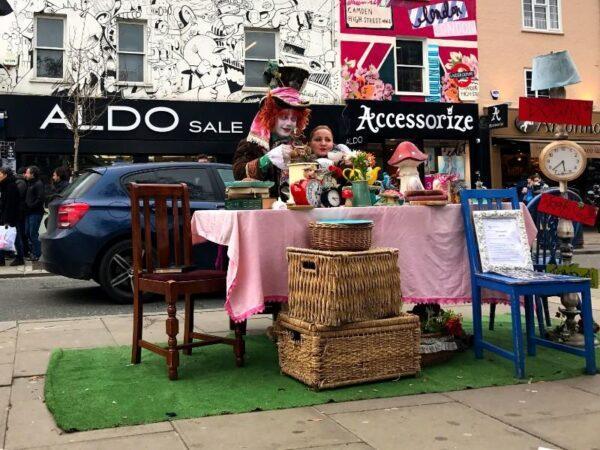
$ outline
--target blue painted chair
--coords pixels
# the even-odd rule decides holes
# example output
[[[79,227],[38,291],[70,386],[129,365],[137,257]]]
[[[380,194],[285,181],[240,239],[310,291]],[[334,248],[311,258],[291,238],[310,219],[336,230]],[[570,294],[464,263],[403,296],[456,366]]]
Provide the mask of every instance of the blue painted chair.
[[[461,192],[461,203],[470,263],[471,275],[474,340],[474,349],[476,358],[483,359],[483,350],[487,350],[513,361],[515,366],[515,373],[518,378],[525,377],[525,358],[521,323],[520,296],[524,297],[527,351],[529,356],[536,355],[536,344],[584,357],[586,362],[586,374],[596,374],[596,367],[590,287],[590,280],[576,277],[557,276],[552,280],[521,279],[513,278],[491,273],[482,273],[476,237],[472,220],[472,210],[482,210],[503,209],[508,201],[512,210],[520,207],[515,189],[508,190],[465,190]],[[534,304],[533,296],[547,296],[560,295],[564,293],[581,293],[582,314],[585,345],[584,349],[573,347],[535,336]],[[483,340],[481,297],[482,287],[508,294],[511,308],[513,350],[511,352]],[[538,316],[542,312],[537,308]]]
[[[526,205],[538,231],[535,244],[532,250],[532,259],[535,269],[545,273],[547,265],[552,264],[558,265],[562,264],[562,257],[560,251],[560,241],[557,234],[558,218],[538,211],[538,209],[542,194],[538,194]],[[551,318],[549,312],[548,301],[548,297],[545,296],[536,298],[536,302],[541,300],[543,316],[537,318],[541,321],[545,320],[546,327],[551,327]],[[581,237],[582,231],[582,227],[580,223],[574,221],[574,236],[572,244],[575,245],[576,238]],[[582,200],[578,194],[572,190],[568,190],[568,198],[571,200],[581,202]],[[560,189],[554,188],[543,192],[543,193],[553,195],[560,195]],[[543,322],[540,322],[541,329],[543,329]]]

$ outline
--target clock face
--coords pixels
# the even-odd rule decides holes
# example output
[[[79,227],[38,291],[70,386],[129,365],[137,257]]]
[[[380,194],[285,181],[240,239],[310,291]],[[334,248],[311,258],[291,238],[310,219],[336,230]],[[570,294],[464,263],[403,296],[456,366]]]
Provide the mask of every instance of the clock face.
[[[322,186],[320,182],[316,180],[312,179],[307,181],[306,188],[306,197],[310,205],[315,207],[319,207],[321,202],[321,198]]]
[[[545,150],[541,158],[540,165],[543,172],[550,178],[557,181],[568,181],[576,179],[582,173],[585,168],[586,162],[585,154],[580,151],[576,146],[571,144],[558,142],[554,144],[550,144]]]
[[[324,206],[329,207],[336,207],[340,206],[341,202],[341,198],[340,193],[337,189],[332,188],[324,191],[321,197],[321,201]]]

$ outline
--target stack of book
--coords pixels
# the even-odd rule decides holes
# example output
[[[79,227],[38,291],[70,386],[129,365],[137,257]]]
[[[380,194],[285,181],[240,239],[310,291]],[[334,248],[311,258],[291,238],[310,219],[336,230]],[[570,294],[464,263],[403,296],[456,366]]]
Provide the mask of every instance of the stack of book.
[[[226,195],[225,208],[234,210],[247,209],[263,209],[269,201],[269,190],[275,183],[268,181],[235,181],[225,183],[226,189]]]

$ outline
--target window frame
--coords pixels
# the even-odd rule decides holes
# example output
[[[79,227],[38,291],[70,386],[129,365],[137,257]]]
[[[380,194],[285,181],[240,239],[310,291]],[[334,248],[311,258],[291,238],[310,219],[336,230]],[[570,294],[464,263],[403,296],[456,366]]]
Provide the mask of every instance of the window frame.
[[[125,19],[116,21],[116,49],[117,53],[116,70],[116,84],[122,86],[144,86],[148,85],[147,53],[148,46],[146,30],[147,31],[147,20],[135,20]],[[119,47],[119,41],[120,25],[122,24],[138,25],[142,27],[142,36],[143,52],[125,51],[121,51]],[[137,55],[142,55],[142,63],[143,77],[142,81],[123,80],[119,79],[120,69],[119,70],[120,62],[120,54]]]
[[[563,34],[562,15],[562,0],[556,0],[557,3],[558,28],[551,28],[550,13],[550,0],[530,0],[531,4],[531,8],[532,26],[527,26],[525,22],[525,0],[521,0],[521,9],[522,19],[521,23],[522,27],[522,31],[539,33],[558,34]],[[546,11],[546,28],[537,28],[535,24],[535,6],[544,6]],[[543,1],[544,5],[536,4],[537,1]]]
[[[66,60],[65,41],[67,36],[66,29],[66,21],[67,17],[65,15],[55,14],[35,14],[33,18],[34,33],[33,34],[34,38],[33,45],[34,50],[33,57],[33,71],[34,75],[31,81],[56,83],[65,80],[65,66]],[[39,46],[38,43],[38,19],[46,19],[61,20],[63,28],[62,44],[62,48],[55,47]],[[38,76],[37,54],[38,50],[43,50],[62,51],[62,77],[54,77]]]
[[[264,92],[268,91],[269,87],[267,86],[246,86],[246,60],[257,61],[265,61],[265,63],[270,60],[278,61],[280,52],[280,37],[279,30],[275,28],[244,28],[244,47],[243,51],[244,71],[244,86],[242,87],[242,91]],[[270,33],[274,35],[275,41],[275,53],[274,57],[265,60],[257,58],[246,58],[246,32],[257,32]]]
[[[525,96],[528,98],[550,98],[549,90],[541,90],[542,92],[547,91],[548,91],[548,95],[539,95],[540,89],[535,91],[531,89],[531,82],[528,89],[528,82],[527,84],[528,78],[528,73],[530,73],[531,75],[529,78],[532,80],[532,68],[524,68],[524,76],[525,92]],[[535,95],[531,96],[529,95],[529,92],[531,92]]]
[[[397,36],[395,39],[393,48],[394,54],[394,95],[411,96],[428,96],[430,93],[429,78],[428,51],[428,44],[427,39],[418,39],[401,36]],[[422,70],[422,92],[402,91],[398,91],[398,67],[404,67],[415,68],[420,66],[410,65],[398,64],[397,57],[397,45],[398,41],[406,41],[421,42],[422,46]]]

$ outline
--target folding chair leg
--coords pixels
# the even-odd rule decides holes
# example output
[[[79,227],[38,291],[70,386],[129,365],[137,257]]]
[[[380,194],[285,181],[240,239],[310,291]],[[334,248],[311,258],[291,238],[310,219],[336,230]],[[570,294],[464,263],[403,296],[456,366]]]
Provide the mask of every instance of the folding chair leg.
[[[582,303],[581,307],[583,324],[585,347],[586,373],[592,375],[596,374],[597,370],[595,358],[594,336],[593,327],[593,319],[591,303],[591,294],[589,288],[582,292]]]
[[[482,324],[481,294],[481,289],[472,282],[472,310],[473,318],[474,340],[474,350],[476,358],[481,359],[483,358],[483,349],[481,343],[483,339]]]
[[[547,295],[542,297],[542,302],[544,314],[546,325],[549,329],[552,325],[551,318],[550,316],[548,299]]]
[[[133,322],[132,353],[131,364],[139,364],[141,361],[141,347],[139,346],[139,342],[142,338],[143,328],[143,302],[139,291],[135,285],[134,288],[133,311]]]
[[[494,302],[490,304],[490,311],[489,326],[489,330],[493,331],[494,329],[495,318],[497,302]]]
[[[185,303],[184,326],[184,335],[183,344],[191,344],[193,341],[192,335],[194,327],[194,301],[190,294],[185,294]],[[188,355],[192,355],[192,348],[187,348],[183,350],[183,354]]]
[[[534,339],[535,335],[534,301],[533,296],[525,296],[525,306],[526,326],[527,348],[527,352],[528,356],[536,356],[536,347]]]
[[[521,323],[519,295],[512,293],[511,298],[512,333],[513,343],[513,360],[515,367],[515,374],[517,378],[524,378],[525,372],[525,358],[523,346]]]
[[[544,321],[544,315],[542,303],[542,298],[539,296],[534,296],[535,306],[537,319],[538,323],[539,335],[542,338],[547,338],[546,333]]]
[[[179,364],[179,352],[176,347],[177,345],[177,339],[176,337],[178,333],[179,323],[176,314],[176,307],[177,295],[170,289],[166,295],[167,311],[168,316],[166,320],[166,332],[168,336],[168,344],[167,362],[169,379],[176,380],[178,377],[177,369]]]

